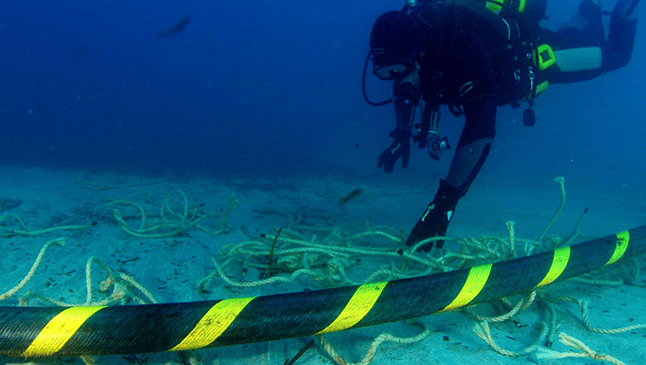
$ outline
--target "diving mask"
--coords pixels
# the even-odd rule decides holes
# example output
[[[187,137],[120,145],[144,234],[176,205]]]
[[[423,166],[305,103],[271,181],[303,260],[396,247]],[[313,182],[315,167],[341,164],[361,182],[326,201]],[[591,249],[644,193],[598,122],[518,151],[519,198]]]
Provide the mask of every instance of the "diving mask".
[[[373,72],[380,80],[401,80],[415,70],[415,62],[411,52],[391,52],[379,48],[371,50],[373,65]]]

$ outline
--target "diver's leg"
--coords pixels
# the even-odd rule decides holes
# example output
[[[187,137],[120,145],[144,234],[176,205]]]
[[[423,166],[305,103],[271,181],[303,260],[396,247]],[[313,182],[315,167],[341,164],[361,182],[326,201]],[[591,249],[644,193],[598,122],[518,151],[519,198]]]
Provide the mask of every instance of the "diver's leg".
[[[571,41],[573,43],[569,47],[573,46],[578,47],[590,47],[602,45],[605,40],[604,30],[602,20],[602,12],[598,1],[594,0],[583,0],[579,6],[578,13],[573,16],[570,20],[559,28],[557,32],[562,36]]]
[[[464,195],[480,170],[487,156],[488,156],[495,133],[496,107],[494,101],[484,98],[472,102],[465,106],[465,125],[462,133],[451,165],[445,181],[452,186],[459,190]]]
[[[467,190],[481,168],[491,148],[492,137],[485,137],[464,145],[459,145],[456,150],[453,160],[445,181],[450,185],[456,187],[457,190],[464,192]]]
[[[637,26],[638,0],[619,0],[614,9],[610,20],[607,46],[604,53],[604,60],[603,67],[605,73],[626,66],[631,59]]]
[[[465,106],[465,126],[460,138],[452,163],[446,178],[440,181],[440,185],[434,198],[412,230],[406,242],[409,247],[427,238],[445,235],[459,199],[464,195],[480,170],[489,153],[495,132],[496,107],[493,101],[483,98],[472,102]],[[426,252],[431,251],[432,243],[422,245],[421,249]],[[443,241],[437,241],[437,248],[443,247]]]

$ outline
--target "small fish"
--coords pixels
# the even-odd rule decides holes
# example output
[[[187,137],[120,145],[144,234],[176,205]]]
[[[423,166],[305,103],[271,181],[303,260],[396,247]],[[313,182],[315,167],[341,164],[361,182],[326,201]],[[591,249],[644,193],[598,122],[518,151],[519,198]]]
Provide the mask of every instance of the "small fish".
[[[341,206],[345,205],[345,204],[363,194],[361,189],[355,189],[339,200],[338,205]]]
[[[186,14],[171,28],[157,33],[157,39],[167,39],[175,36],[182,32],[191,21],[193,16]]]

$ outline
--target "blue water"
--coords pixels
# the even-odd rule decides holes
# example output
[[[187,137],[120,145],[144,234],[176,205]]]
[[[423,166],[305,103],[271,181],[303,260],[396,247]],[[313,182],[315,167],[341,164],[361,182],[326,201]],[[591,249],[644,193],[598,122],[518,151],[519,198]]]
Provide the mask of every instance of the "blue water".
[[[374,19],[381,13],[402,6],[398,1],[199,1],[62,1],[4,0],[0,14],[0,163],[43,167],[113,169],[146,173],[273,175],[328,174],[389,177],[376,168],[376,158],[390,143],[387,133],[394,126],[392,106],[373,108],[363,102],[360,86],[362,66],[368,49],[368,35]],[[646,164],[644,86],[644,24],[640,24],[632,63],[622,70],[582,84],[552,86],[537,102],[537,124],[532,129],[522,126],[522,109],[500,108],[495,147],[482,173],[488,175],[550,178],[559,175],[590,177],[624,186],[639,183]],[[444,176],[452,155],[448,152],[439,163],[432,161],[425,152],[414,149],[409,169],[403,172],[398,166],[392,178],[432,180]],[[554,29],[576,11],[578,1],[550,1],[546,26]],[[443,113],[442,130],[455,146],[463,122]],[[193,21],[175,37],[159,40],[156,35],[177,23],[187,13]],[[387,98],[391,85],[369,78],[368,91],[373,99]],[[603,1],[604,10],[611,10],[615,2]]]

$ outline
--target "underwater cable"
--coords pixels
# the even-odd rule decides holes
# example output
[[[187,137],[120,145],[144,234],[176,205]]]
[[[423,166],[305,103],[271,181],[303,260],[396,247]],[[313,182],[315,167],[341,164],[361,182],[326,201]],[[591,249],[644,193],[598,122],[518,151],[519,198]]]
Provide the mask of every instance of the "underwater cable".
[[[323,290],[211,301],[141,305],[72,307],[0,307],[0,354],[24,357],[98,355],[176,351],[259,342],[320,334],[420,317],[527,291],[582,274],[646,252],[646,225],[637,228],[571,246],[520,258],[453,271],[417,277]]]

